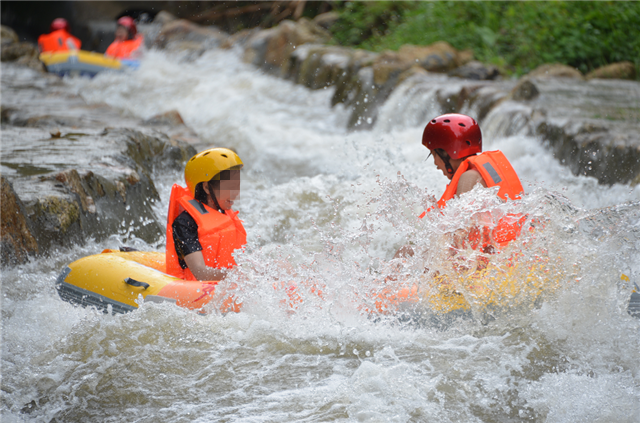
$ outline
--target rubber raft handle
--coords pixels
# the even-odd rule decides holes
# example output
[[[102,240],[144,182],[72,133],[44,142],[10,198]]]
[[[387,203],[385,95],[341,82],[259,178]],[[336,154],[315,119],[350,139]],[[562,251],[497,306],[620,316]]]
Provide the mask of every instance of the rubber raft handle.
[[[137,287],[143,287],[145,290],[151,286],[147,283],[135,280],[131,278],[127,278],[123,281],[127,284]]]

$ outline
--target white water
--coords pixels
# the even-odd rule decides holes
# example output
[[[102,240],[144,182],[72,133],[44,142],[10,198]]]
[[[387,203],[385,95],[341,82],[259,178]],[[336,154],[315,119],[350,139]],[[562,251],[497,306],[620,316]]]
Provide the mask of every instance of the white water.
[[[168,305],[146,304],[133,314],[109,316],[61,302],[53,286],[64,265],[78,258],[126,243],[143,249],[162,249],[162,242],[152,246],[116,233],[108,241],[70,248],[48,258],[3,271],[2,421],[272,422],[281,421],[461,421],[640,422],[640,321],[625,313],[630,288],[619,281],[622,273],[640,281],[640,188],[599,186],[594,179],[572,176],[535,139],[520,137],[485,139],[485,149],[501,149],[511,161],[529,193],[520,204],[498,204],[490,192],[475,191],[455,202],[442,214],[418,221],[414,218],[444,190],[446,182],[420,143],[422,127],[408,113],[426,114],[411,103],[406,110],[390,101],[381,110],[386,122],[371,132],[346,133],[346,111],[329,107],[331,90],[311,91],[261,73],[239,61],[237,52],[215,50],[190,63],[152,51],[137,72],[68,80],[88,102],[105,102],[141,119],[176,108],[207,145],[235,148],[245,163],[241,199],[237,204],[249,235],[249,248],[239,259],[241,270],[230,278],[244,302],[243,312],[224,316],[212,309],[206,317]],[[452,275],[448,233],[475,220],[472,208],[525,213],[543,223],[507,251],[522,249],[524,265],[544,264],[550,278],[559,285],[536,307],[517,297],[491,316],[477,309],[470,315],[445,318],[422,309],[400,315],[368,315],[362,309],[373,305],[362,294],[379,288],[395,249],[412,240],[420,254],[405,264],[402,270],[423,289],[435,270]],[[283,280],[322,285],[323,300],[302,284],[303,302],[292,311],[283,292],[272,288]],[[163,199],[157,214],[164,219],[171,183],[181,183],[182,175],[157,170],[157,187]],[[289,261],[297,274],[290,275],[278,263]],[[491,258],[505,266],[505,255]],[[476,260],[473,251],[458,255]]]

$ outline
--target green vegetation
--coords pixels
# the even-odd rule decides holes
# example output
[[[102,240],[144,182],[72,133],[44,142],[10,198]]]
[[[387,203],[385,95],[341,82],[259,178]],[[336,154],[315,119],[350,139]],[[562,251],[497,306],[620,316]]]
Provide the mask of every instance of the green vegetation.
[[[387,49],[397,50],[403,44],[427,45],[440,40],[446,41],[459,50],[472,49],[477,60],[501,66],[506,71],[522,74],[544,63],[563,63],[574,67],[585,73],[603,65],[626,60],[640,66],[640,2],[632,1],[582,2],[574,1],[537,2],[530,1],[414,2],[381,1],[377,2],[345,2],[336,7],[341,17],[330,29],[339,44],[379,51]]]

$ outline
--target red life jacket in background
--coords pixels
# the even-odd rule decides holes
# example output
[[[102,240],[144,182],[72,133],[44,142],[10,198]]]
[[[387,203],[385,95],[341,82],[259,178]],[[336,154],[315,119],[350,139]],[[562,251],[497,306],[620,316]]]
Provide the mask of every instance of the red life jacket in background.
[[[70,43],[72,48],[74,45],[76,49],[80,49],[81,45],[80,40],[73,36],[63,29],[59,29],[48,34],[41,35],[38,39],[38,45],[41,52],[53,52],[70,50]]]
[[[142,35],[138,34],[136,37],[130,40],[120,41],[117,40],[110,44],[105,53],[106,56],[110,56],[119,59],[137,59],[142,51],[140,49],[143,44],[144,38]]]
[[[195,200],[187,189],[176,184],[172,188],[167,222],[166,239],[166,273],[187,280],[197,280],[188,268],[184,269],[180,266],[174,243],[172,225],[174,221],[182,211],[187,211],[194,219],[198,227],[198,238],[203,250],[204,261],[207,266],[220,269],[235,267],[236,263],[232,255],[235,250],[246,244],[246,232],[235,211],[228,210],[223,214]]]
[[[521,198],[524,190],[517,174],[503,153],[499,151],[488,151],[468,158],[461,163],[437,205],[441,209],[446,206],[446,202],[455,197],[459,181],[463,173],[472,169],[478,171],[488,187],[500,186],[498,196],[505,200],[509,199],[513,200]],[[480,228],[476,227],[470,231],[469,240],[472,248],[485,247],[493,243],[501,247],[505,246],[511,241],[517,238],[526,219],[524,215],[506,214],[493,228],[485,227]],[[427,214],[424,212],[418,217],[422,218]]]

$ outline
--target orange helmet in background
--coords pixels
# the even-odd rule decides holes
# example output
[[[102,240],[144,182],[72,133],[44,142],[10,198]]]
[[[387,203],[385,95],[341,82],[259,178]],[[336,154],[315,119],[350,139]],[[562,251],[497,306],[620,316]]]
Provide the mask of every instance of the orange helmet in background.
[[[126,28],[128,31],[131,39],[132,39],[136,36],[137,32],[137,27],[135,23],[134,19],[128,16],[123,16],[117,20],[117,24],[122,26]]]
[[[62,18],[57,18],[51,23],[50,28],[51,32],[63,29],[69,32],[69,25],[66,19]]]

